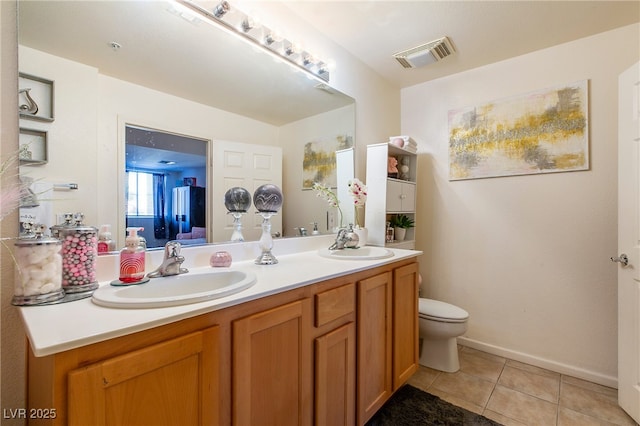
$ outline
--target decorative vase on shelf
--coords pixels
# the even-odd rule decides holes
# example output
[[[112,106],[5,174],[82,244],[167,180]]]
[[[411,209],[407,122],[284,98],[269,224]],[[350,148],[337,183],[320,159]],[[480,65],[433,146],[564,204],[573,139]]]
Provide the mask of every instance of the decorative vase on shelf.
[[[354,232],[358,235],[359,239],[359,246],[361,247],[366,245],[368,240],[368,232],[367,228],[359,227],[359,226],[354,228]]]
[[[407,229],[405,228],[395,227],[394,230],[395,240],[398,241],[404,241],[406,236]]]

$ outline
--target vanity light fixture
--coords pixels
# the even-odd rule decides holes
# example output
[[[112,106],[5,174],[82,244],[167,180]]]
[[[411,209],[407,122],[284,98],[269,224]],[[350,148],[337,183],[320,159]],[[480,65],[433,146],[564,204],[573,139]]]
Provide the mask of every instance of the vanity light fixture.
[[[230,7],[229,3],[226,1],[222,1],[213,9],[213,13],[214,17],[220,19],[229,11]]]
[[[266,51],[298,69],[304,70],[314,77],[327,83],[330,78],[330,72],[327,62],[316,59],[315,55],[296,47],[291,41],[279,37],[270,29],[257,23],[253,18],[234,7],[227,1],[223,0],[210,10],[199,5],[193,0],[174,0],[175,2],[204,17],[206,21],[220,26],[246,41],[259,46]]]

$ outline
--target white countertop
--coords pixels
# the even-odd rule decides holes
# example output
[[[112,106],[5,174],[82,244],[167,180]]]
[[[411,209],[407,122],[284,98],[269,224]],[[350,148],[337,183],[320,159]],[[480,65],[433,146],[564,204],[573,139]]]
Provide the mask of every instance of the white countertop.
[[[208,264],[208,257],[216,251],[225,250],[232,254],[234,261],[229,269],[255,272],[258,281],[251,287],[236,294],[213,300],[171,307],[140,309],[122,309],[101,307],[93,303],[90,298],[55,305],[20,307],[20,311],[33,353],[38,357],[45,356],[163,325],[314,283],[420,255],[420,251],[396,249],[389,249],[394,253],[393,257],[375,260],[342,260],[324,258],[317,253],[317,249],[329,247],[334,238],[329,235],[275,240],[272,252],[280,262],[275,265],[255,265],[254,260],[260,252],[257,243],[241,243],[192,247],[183,247],[182,253],[188,261],[184,265],[194,272],[212,268]],[[115,270],[118,256],[101,256],[98,266],[100,285],[108,285],[111,280],[117,277]],[[158,264],[163,252],[148,253],[147,265]]]

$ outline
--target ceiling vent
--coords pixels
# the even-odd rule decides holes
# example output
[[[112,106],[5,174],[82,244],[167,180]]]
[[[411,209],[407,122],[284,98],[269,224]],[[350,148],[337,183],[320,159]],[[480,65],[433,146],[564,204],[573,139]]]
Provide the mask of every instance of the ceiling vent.
[[[430,42],[407,50],[396,53],[392,56],[405,68],[415,68],[434,63],[441,60],[456,52],[447,36]]]

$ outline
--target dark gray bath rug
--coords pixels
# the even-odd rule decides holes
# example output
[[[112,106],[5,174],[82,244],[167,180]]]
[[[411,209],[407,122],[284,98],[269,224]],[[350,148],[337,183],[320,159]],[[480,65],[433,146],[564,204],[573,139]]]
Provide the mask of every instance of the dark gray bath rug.
[[[403,385],[385,404],[365,426],[415,426],[419,425],[438,426],[500,426],[500,424],[484,417],[449,403],[435,396],[409,385]]]

